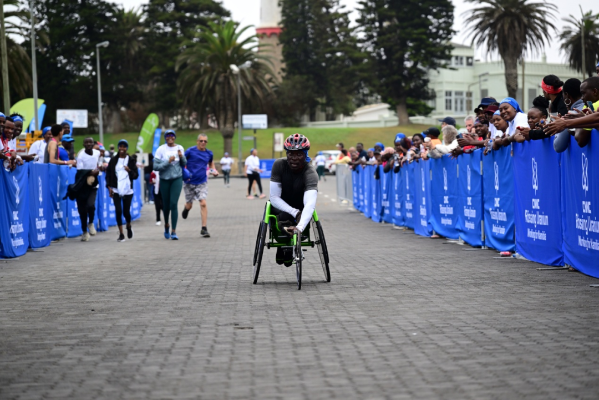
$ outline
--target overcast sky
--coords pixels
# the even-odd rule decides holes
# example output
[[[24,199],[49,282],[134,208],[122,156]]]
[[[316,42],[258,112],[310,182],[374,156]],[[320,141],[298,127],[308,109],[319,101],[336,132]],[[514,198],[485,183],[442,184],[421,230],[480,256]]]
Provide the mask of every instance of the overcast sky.
[[[222,2],[226,9],[231,11],[233,19],[243,25],[259,25],[260,19],[260,0],[223,0]],[[582,6],[584,11],[588,11],[593,1],[591,0],[549,0],[545,2],[555,4],[558,8],[558,16],[554,23],[560,32],[563,27],[563,23],[562,18],[572,14],[578,17],[580,16],[580,11],[579,6]],[[453,0],[455,7],[455,20],[454,29],[458,32],[453,41],[462,44],[469,44],[470,40],[465,34],[463,27],[463,19],[462,14],[473,7],[473,5],[465,2],[465,0]],[[566,62],[565,57],[559,48],[559,42],[555,37],[556,33],[549,33],[549,39],[550,45],[546,48],[547,58],[548,62],[557,63]],[[122,5],[127,9],[135,7],[148,2],[146,0],[108,0]],[[341,3],[345,5],[349,10],[354,10],[357,6],[359,0],[341,0]],[[476,52],[478,57],[485,57],[484,48]],[[528,57],[529,60],[540,60],[541,56],[538,55],[534,57]],[[499,59],[496,55],[493,59]]]

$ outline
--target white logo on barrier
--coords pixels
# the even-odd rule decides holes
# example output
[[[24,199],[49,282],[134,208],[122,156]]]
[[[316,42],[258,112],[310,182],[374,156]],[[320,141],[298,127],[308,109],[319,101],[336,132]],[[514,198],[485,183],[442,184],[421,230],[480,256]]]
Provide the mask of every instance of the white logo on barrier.
[[[500,190],[499,189],[499,176],[498,165],[495,161],[494,163],[494,172],[495,184],[494,186],[496,191]]]
[[[535,191],[535,196],[537,191],[539,187],[538,183],[537,164],[534,157],[533,159],[532,157],[532,186]]]
[[[588,174],[588,158],[584,155],[586,154],[582,154],[582,187],[585,192],[585,197],[589,189]]]
[[[447,176],[447,172],[445,166],[443,169],[444,186],[444,191],[447,191],[448,189]]]
[[[421,183],[422,188],[423,193],[425,190],[425,176],[424,171],[425,170],[421,169],[421,179],[422,185]]]
[[[41,177],[38,176],[38,187],[39,191],[38,196],[39,203],[41,204],[43,200],[42,191],[43,193],[42,186],[42,182]]]
[[[406,189],[409,190],[409,176],[406,172],[406,180],[405,178],[406,184]]]
[[[18,180],[13,175],[13,182],[16,190],[15,199],[16,204],[19,205],[20,201],[20,188],[18,184]]]
[[[469,165],[467,165],[467,189],[470,193],[471,187],[471,170]]]

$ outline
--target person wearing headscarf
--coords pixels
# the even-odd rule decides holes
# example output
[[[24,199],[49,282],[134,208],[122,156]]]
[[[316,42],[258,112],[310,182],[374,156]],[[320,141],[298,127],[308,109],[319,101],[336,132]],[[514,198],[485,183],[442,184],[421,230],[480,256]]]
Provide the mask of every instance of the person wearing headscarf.
[[[564,83],[555,75],[547,75],[542,79],[541,86],[545,98],[551,102],[550,107],[550,113],[558,113],[562,116],[568,114],[568,109],[564,101],[562,90]]]
[[[500,102],[499,111],[501,118],[507,122],[507,128],[505,132],[505,138],[501,140],[495,141],[493,142],[494,147],[497,145],[506,146],[513,142],[512,136],[515,134],[518,127],[528,127],[528,117],[522,110],[516,100],[510,97],[507,97]]]
[[[42,133],[42,139],[35,142],[29,147],[28,155],[32,155],[35,156],[34,162],[39,163],[44,163],[45,159],[45,151],[48,144],[52,137],[51,127],[49,126],[43,128]]]

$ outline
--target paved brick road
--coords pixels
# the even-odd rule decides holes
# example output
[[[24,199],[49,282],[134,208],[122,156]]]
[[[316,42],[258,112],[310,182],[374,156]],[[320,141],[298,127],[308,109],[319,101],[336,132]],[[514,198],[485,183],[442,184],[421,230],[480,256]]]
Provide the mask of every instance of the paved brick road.
[[[219,181],[210,183],[210,239],[201,239],[198,206],[186,221],[180,220],[180,242],[163,240],[161,229],[153,225],[153,210],[146,206],[134,240],[117,244],[115,227],[85,243],[71,239],[13,261],[0,262],[0,398],[153,399],[329,399],[435,399],[555,399],[599,397],[599,290],[588,286],[599,281],[577,273],[536,271],[537,264],[514,260],[496,260],[492,251],[464,251],[462,247],[419,237],[370,222],[361,215],[341,209],[334,199],[334,182],[324,184],[318,207],[331,253],[332,283],[324,283],[316,252],[309,252],[302,292],[296,290],[293,270],[274,265],[274,250],[265,250],[265,262],[259,285],[252,285],[250,261],[263,202],[244,200],[241,180],[233,180],[232,189],[224,189]]]

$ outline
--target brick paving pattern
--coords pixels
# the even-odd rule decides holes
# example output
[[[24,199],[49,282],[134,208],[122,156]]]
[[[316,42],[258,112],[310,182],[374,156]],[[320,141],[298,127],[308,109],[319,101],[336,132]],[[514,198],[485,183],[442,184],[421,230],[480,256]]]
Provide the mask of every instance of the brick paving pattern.
[[[421,237],[366,220],[360,213],[351,213],[334,201],[334,178],[321,185],[318,207],[330,251],[332,283],[325,283],[316,250],[308,251],[302,291],[296,291],[294,269],[274,264],[275,250],[266,249],[259,285],[251,285],[251,258],[263,201],[249,201],[242,197],[246,182],[235,178],[230,189],[223,188],[221,180],[209,182],[209,239],[200,238],[199,206],[195,203],[188,220],[179,219],[179,242],[166,241],[153,220],[153,206],[144,207],[142,219],[134,224],[135,240],[117,244],[116,227],[91,239],[87,244],[72,238],[12,261],[0,261],[0,399],[308,399],[596,399],[599,395],[599,290],[588,286],[599,281],[575,272],[535,270],[540,265],[518,260],[493,259],[494,251],[464,251],[464,247]]]

